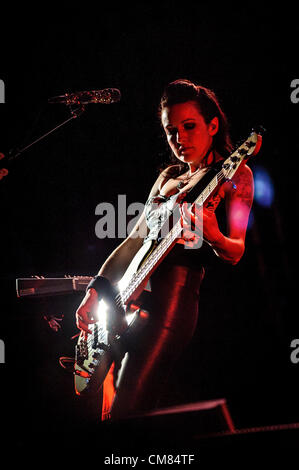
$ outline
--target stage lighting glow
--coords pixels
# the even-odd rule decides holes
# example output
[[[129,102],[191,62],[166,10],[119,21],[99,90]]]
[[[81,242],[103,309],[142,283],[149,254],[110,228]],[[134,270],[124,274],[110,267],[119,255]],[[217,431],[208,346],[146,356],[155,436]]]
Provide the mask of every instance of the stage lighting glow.
[[[106,328],[106,323],[108,308],[108,306],[103,299],[101,300],[100,300],[97,311],[98,317],[99,318],[98,322],[100,327]],[[130,313],[126,314],[126,318],[128,325],[132,322],[135,316],[135,312],[128,312]]]
[[[101,327],[106,327],[106,317],[108,306],[104,301],[103,299],[99,301],[97,312],[99,320],[100,321],[98,321]]]
[[[253,210],[252,209],[249,215],[248,224],[248,229],[251,229],[253,226],[255,221],[254,214]]]
[[[245,204],[241,201],[237,200],[232,202],[232,213],[231,218],[232,216],[233,225],[237,228],[241,230],[243,230],[247,228],[248,221],[247,210],[244,211],[245,207]]]
[[[130,324],[133,320],[135,316],[135,312],[130,313],[126,314],[126,320],[128,324],[129,326]]]
[[[260,205],[264,207],[270,207],[273,201],[274,197],[274,188],[273,183],[269,174],[264,168],[260,166],[256,166],[253,170],[255,190],[254,194],[254,198],[256,202]]]
[[[125,279],[121,279],[118,283],[118,288],[120,292],[124,290],[125,290],[125,289],[128,284],[128,280],[126,277]]]

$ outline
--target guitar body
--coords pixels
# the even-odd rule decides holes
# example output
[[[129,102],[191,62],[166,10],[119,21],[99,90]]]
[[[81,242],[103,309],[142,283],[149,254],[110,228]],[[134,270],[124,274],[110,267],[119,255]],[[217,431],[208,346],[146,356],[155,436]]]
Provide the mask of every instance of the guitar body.
[[[118,284],[121,290],[126,289],[132,281],[133,277],[141,268],[144,262],[148,257],[152,253],[156,246],[156,241],[150,240],[145,243],[141,247],[133,258],[122,278]],[[129,301],[135,300],[139,297],[141,293],[144,289],[148,281],[148,277],[144,279],[144,280],[132,294]]]
[[[74,382],[76,395],[84,396],[98,392],[103,383],[108,372],[113,362],[119,358],[121,358],[129,345],[131,341],[135,340],[139,333],[147,323],[148,313],[138,308],[136,311],[126,313],[127,320],[127,325],[123,332],[119,335],[111,336],[107,330],[105,324],[99,322],[91,325],[92,333],[87,340],[81,332],[75,350]]]
[[[123,304],[120,311],[119,305],[114,305],[116,314],[120,315],[124,321],[123,331],[116,335],[112,336],[108,331],[106,327],[106,322],[102,320],[94,324],[90,324],[89,327],[93,333],[86,339],[85,335],[81,331],[75,350],[75,364],[74,373],[75,391],[77,395],[86,395],[90,393],[96,393],[100,388],[114,360],[121,357],[132,340],[137,337],[139,332],[143,329],[146,324],[148,316],[148,312],[142,310],[141,306],[138,306],[132,302],[138,302],[138,298],[145,288],[149,278],[145,278],[143,281],[128,299],[127,305]],[[125,273],[119,283],[120,288],[124,289],[128,286],[139,269],[155,247],[155,242],[150,240],[141,247],[132,260]]]

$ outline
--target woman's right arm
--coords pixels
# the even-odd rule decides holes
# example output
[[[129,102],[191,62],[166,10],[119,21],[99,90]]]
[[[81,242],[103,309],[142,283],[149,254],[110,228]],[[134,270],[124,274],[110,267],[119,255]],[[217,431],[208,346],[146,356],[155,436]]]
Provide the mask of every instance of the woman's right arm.
[[[130,234],[110,255],[106,260],[98,272],[98,276],[102,276],[109,280],[112,285],[115,285],[122,277],[134,256],[142,245],[144,237],[147,231],[144,211]],[[93,288],[89,288],[86,293],[76,313],[76,324],[78,328],[88,333],[92,333],[88,328],[88,324],[94,323],[98,321],[97,314],[97,308],[99,297],[97,291]]]
[[[108,279],[112,285],[116,285],[122,277],[133,258],[141,247],[148,232],[145,215],[145,211],[144,210],[139,219],[126,239],[111,253],[103,264],[98,273],[99,276],[102,276]],[[78,328],[88,333],[91,333],[88,328],[88,324],[94,323],[98,320],[96,312],[96,308],[98,303],[98,295],[96,290],[90,287],[87,291],[76,313],[76,324]],[[167,171],[164,170],[158,177],[150,192],[149,198],[158,194],[167,177]]]

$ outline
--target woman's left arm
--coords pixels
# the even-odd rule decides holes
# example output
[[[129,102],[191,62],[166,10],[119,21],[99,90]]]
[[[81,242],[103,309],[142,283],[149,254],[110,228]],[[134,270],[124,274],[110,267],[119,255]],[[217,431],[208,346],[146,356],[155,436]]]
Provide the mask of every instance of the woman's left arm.
[[[214,211],[207,208],[203,208],[203,238],[210,244],[217,256],[226,261],[236,265],[240,261],[245,249],[245,239],[249,216],[253,200],[254,188],[253,176],[249,167],[245,165],[239,171],[234,178],[236,189],[228,182],[222,186],[225,192],[227,225],[227,236],[221,233]]]

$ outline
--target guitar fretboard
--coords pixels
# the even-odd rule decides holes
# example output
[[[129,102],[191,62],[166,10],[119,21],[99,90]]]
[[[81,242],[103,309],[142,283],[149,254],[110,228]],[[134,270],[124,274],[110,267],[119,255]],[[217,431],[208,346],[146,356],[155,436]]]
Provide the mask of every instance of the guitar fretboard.
[[[137,272],[132,277],[128,285],[119,294],[120,299],[122,304],[126,304],[126,303],[133,293],[145,279],[149,277],[158,263],[165,254],[176,242],[176,241],[183,229],[180,220],[178,220],[169,232],[162,240],[148,257]],[[215,175],[215,176],[194,202],[202,206],[219,184],[225,176],[222,169]]]
[[[176,238],[179,236],[183,229],[180,220],[178,220],[173,227],[147,258],[140,268],[132,277],[128,284],[118,295],[117,303],[118,302],[123,305],[127,303],[133,293],[151,274],[161,259],[172,247],[176,242]],[[251,148],[251,155],[258,141],[258,135],[253,132],[245,142],[237,149],[223,162],[221,170],[216,174],[192,204],[199,204],[201,207],[220,184],[224,178],[231,180],[243,161],[243,160],[248,158],[248,152]]]
[[[143,282],[147,280],[163,258],[176,242],[183,229],[180,218],[177,203],[171,215],[178,215],[177,220],[170,231],[159,241],[138,270],[131,278],[127,286],[118,293],[115,298],[116,304],[122,306],[126,305],[131,296]],[[36,295],[48,295],[78,291],[84,291],[87,285],[92,278],[88,276],[69,276],[64,278],[43,278],[39,277],[31,278],[23,278],[17,279],[17,296],[20,297]],[[223,162],[221,170],[215,175],[196,199],[192,201],[192,205],[197,204],[202,207],[206,201],[220,184],[224,178],[231,180],[243,161],[258,152],[261,144],[261,136],[253,132],[244,144],[235,151]],[[189,196],[192,197],[192,189]]]

